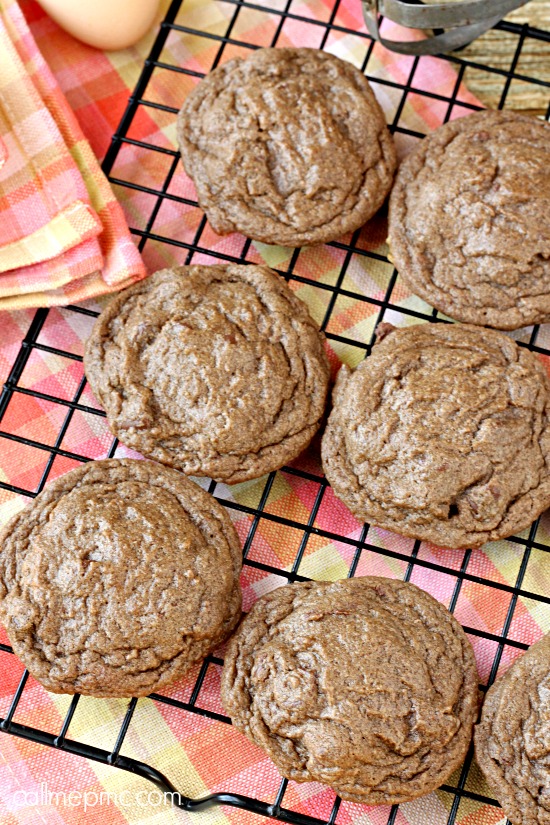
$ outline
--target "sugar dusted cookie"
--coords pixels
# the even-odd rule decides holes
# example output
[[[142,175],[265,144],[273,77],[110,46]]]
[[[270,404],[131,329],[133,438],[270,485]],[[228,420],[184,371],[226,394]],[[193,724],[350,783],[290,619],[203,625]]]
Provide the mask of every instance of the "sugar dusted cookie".
[[[472,647],[460,625],[446,609],[430,595],[409,583],[376,577],[364,577],[332,582],[306,582],[282,587],[258,599],[228,645],[222,679],[222,701],[234,725],[268,753],[283,776],[299,782],[316,781],[329,785],[345,799],[366,804],[390,804],[408,801],[436,789],[460,764],[467,753],[478,708],[478,679]]]
[[[506,111],[483,111],[447,123],[427,136],[400,166],[390,200],[389,237],[392,257],[400,275],[415,294],[458,321],[504,329],[550,321],[550,124],[530,116]]]
[[[325,474],[337,495],[358,518],[403,535],[449,547],[474,547],[511,535],[529,526],[550,504],[550,382],[539,358],[502,333],[473,326],[437,323],[395,329],[389,324],[381,325],[373,352],[353,372],[342,366],[335,385],[332,411],[321,443]]]
[[[14,650],[28,670],[47,690],[58,693],[81,693],[100,697],[144,695],[166,687],[219,645],[228,636],[240,617],[241,597],[239,582],[241,551],[237,534],[227,513],[215,499],[182,474],[152,462],[127,459],[112,459],[87,463],[54,481],[7,524],[0,535],[0,616]]]
[[[112,432],[125,444],[154,459],[192,475],[207,476],[232,483],[261,476],[296,458],[307,446],[321,424],[329,383],[329,364],[324,349],[324,338],[303,302],[298,299],[281,277],[267,267],[232,265],[192,266],[162,270],[119,294],[101,313],[87,342],[84,363],[87,378],[106,412]]]
[[[353,65],[328,53],[308,48],[263,48],[252,53],[246,60],[235,58],[214,69],[188,96],[178,118],[178,139],[185,169],[195,183],[199,202],[215,232],[222,235],[237,231],[262,242],[293,247],[330,241],[363,225],[382,205],[391,187],[396,163],[395,149],[381,109],[365,76]]]

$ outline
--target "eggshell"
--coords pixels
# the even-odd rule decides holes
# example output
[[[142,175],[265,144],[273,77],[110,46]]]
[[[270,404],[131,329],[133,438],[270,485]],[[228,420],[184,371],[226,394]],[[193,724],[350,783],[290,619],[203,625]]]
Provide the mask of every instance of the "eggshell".
[[[64,30],[85,43],[103,50],[118,50],[134,44],[152,27],[158,12],[160,0],[75,0],[39,0],[40,5]]]

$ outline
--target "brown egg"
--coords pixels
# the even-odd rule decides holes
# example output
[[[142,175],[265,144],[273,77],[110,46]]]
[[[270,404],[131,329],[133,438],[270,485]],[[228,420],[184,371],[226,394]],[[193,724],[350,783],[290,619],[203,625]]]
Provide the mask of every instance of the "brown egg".
[[[55,22],[73,36],[90,45],[103,50],[115,50],[125,48],[134,44],[152,27],[158,12],[160,0],[77,0],[38,0],[43,9],[52,17]]]

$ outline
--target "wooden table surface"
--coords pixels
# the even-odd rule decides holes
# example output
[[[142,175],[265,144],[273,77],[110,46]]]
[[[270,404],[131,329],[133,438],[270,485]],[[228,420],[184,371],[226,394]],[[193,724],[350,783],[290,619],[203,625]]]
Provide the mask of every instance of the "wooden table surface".
[[[458,54],[468,60],[491,65],[498,68],[509,69],[518,43],[518,36],[506,32],[493,30],[487,33],[462,50]],[[506,107],[536,115],[546,115],[550,99],[550,89],[513,79],[506,100]],[[529,38],[524,42],[516,72],[523,75],[550,82],[550,43]],[[504,76],[468,67],[464,79],[470,89],[487,107],[494,108],[498,106],[506,79]],[[524,23],[550,31],[550,0],[531,0],[526,5],[507,16],[507,20]]]

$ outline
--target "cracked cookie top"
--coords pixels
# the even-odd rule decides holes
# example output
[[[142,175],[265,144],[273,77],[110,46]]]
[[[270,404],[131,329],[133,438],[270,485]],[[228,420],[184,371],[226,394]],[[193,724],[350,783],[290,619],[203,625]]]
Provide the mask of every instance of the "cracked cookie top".
[[[177,471],[147,461],[114,459],[87,463],[53,482],[6,525],[0,536],[0,616],[14,650],[30,673],[48,689],[57,693],[79,693],[97,696],[140,696],[165,687],[219,645],[231,631],[240,616],[241,598],[239,579],[241,564],[240,544],[230,518],[215,499]]]
[[[501,111],[483,111],[450,122],[428,135],[400,166],[390,200],[389,239],[392,257],[400,275],[413,291],[433,306],[459,321],[505,329],[550,321],[550,124],[526,115]]]
[[[524,529],[550,505],[550,383],[540,359],[501,332],[467,325],[425,324],[396,330],[390,324],[381,327],[371,355],[352,372],[345,366],[339,372],[333,396],[334,405],[322,442],[323,467],[335,492],[358,518],[405,535],[450,547],[476,547]]]
[[[203,475],[232,483],[259,476],[280,467],[297,456],[309,443],[320,424],[328,391],[329,367],[321,333],[304,305],[277,274],[266,267],[235,265],[193,266],[162,270],[123,292],[109,304],[97,320],[85,351],[85,374],[106,412],[112,430],[123,442],[148,456],[192,475]]]
[[[267,752],[283,775],[297,781],[318,781],[329,785],[345,799],[368,804],[388,804],[408,801],[436,789],[463,760],[469,745],[478,706],[478,677],[472,647],[457,620],[437,601],[411,583],[376,577],[362,577],[333,582],[307,582],[281,587],[258,600],[228,645],[222,679],[222,701],[235,726]]]
[[[354,66],[330,54],[307,48],[262,48],[244,60],[236,57],[214,70],[194,89],[183,105],[178,122],[178,141],[186,170],[196,185],[199,202],[215,232],[222,235],[238,231],[255,240],[293,247],[332,240],[363,225],[382,205],[390,189],[396,164],[395,150],[381,109],[364,75]]]
[[[507,818],[515,825],[548,825],[550,821],[550,633],[530,648],[487,692],[480,722],[476,727],[475,735],[476,757],[490,786],[501,805]]]

